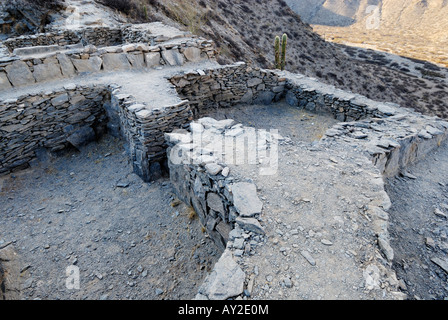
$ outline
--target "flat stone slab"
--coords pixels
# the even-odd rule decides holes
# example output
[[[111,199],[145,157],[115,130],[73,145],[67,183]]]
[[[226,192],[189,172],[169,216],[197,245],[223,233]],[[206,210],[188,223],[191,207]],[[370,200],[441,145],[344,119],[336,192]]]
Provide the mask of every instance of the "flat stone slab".
[[[8,77],[13,86],[23,86],[35,83],[35,80],[31,71],[26,63],[22,61],[16,61],[9,65],[5,68]]]
[[[231,252],[226,250],[216,264],[212,273],[208,276],[199,290],[199,293],[195,299],[225,300],[239,295],[243,292],[246,275],[235,261]]]
[[[4,90],[12,88],[11,84],[10,84],[9,80],[4,72],[0,72],[0,90]]]
[[[232,189],[234,204],[241,217],[252,217],[262,212],[263,204],[258,197],[257,192],[256,186],[251,183],[242,182],[233,184]]]
[[[128,59],[126,54],[105,54],[103,57],[103,67],[105,71],[124,70],[128,70],[132,67]]]
[[[71,59],[72,62],[76,69],[79,73],[88,73],[99,72],[103,63],[102,59],[98,57],[91,57],[88,59]]]

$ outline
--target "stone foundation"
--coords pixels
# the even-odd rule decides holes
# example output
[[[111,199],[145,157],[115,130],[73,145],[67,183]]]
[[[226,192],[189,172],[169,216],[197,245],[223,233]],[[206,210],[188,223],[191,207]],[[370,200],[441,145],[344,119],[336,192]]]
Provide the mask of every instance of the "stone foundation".
[[[59,151],[70,145],[78,147],[85,143],[94,139],[106,129],[107,118],[103,106],[110,98],[109,89],[101,86],[79,86],[67,84],[64,89],[32,95],[24,95],[14,99],[0,101],[0,174],[12,172],[19,169],[28,167],[31,161],[36,157],[36,153],[40,150]]]

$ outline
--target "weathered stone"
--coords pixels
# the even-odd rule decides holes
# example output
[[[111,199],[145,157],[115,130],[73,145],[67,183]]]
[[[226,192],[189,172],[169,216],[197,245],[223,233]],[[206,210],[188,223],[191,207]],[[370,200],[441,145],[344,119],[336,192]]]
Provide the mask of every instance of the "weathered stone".
[[[145,54],[146,66],[149,68],[156,67],[160,65],[160,59],[161,57],[159,52],[150,52]]]
[[[52,59],[46,63],[34,66],[34,70],[33,75],[36,81],[37,82],[41,82],[54,80],[61,79],[62,77],[62,73],[58,62],[56,59]]]
[[[240,182],[232,185],[232,190],[234,205],[238,212],[242,217],[252,217],[257,214],[260,214],[262,211],[263,204],[258,197],[256,187],[253,183]]]
[[[69,101],[69,97],[67,93],[63,93],[55,97],[51,100],[52,105],[56,107],[57,106],[59,106]]]
[[[184,64],[184,59],[183,55],[179,53],[179,51],[172,49],[174,50],[168,50],[162,51],[162,57],[168,65],[173,66],[180,66]]]
[[[129,61],[132,66],[132,68],[139,69],[143,69],[146,67],[143,54],[141,53],[139,54],[128,54],[127,57]]]
[[[79,129],[71,134],[67,139],[68,142],[78,149],[83,146],[90,142],[94,141],[96,137],[95,134],[94,130],[90,127],[89,126],[85,126],[85,127]]]
[[[385,235],[381,235],[379,236],[378,237],[378,244],[380,248],[386,257],[389,262],[393,261],[394,256],[394,252],[391,246],[389,241],[386,237]]]
[[[441,268],[447,273],[448,273],[448,261],[447,259],[433,258],[430,260]]]
[[[221,214],[221,216],[225,216],[225,210],[224,206],[223,201],[219,195],[211,192],[207,194],[207,205],[213,210]]]
[[[21,61],[14,61],[13,63],[5,67],[5,70],[7,74],[7,76],[13,86],[21,86],[28,85],[36,82],[28,66],[25,62]]]
[[[243,229],[260,235],[264,235],[265,233],[264,229],[256,218],[251,218],[237,217],[235,222]]]
[[[71,60],[64,54],[57,54],[57,58],[61,69],[61,71],[64,77],[72,77],[76,75],[76,71],[74,66]]]
[[[9,81],[9,80],[4,72],[0,72],[0,90],[4,90],[9,89],[12,87],[10,82]]]
[[[264,92],[260,92],[257,97],[254,101],[255,104],[259,104],[268,105],[272,103],[275,97],[275,93],[274,93],[270,91],[262,91]]]
[[[209,163],[205,165],[206,172],[207,171],[210,175],[214,176],[218,174],[222,171],[223,168],[219,165],[214,163]]]
[[[131,65],[126,54],[122,53],[123,54],[115,54],[109,53],[111,54],[106,54],[102,56],[103,62],[103,67],[105,71],[125,70],[129,70],[131,67]]]
[[[197,62],[201,60],[201,51],[199,48],[193,47],[189,47],[185,49],[183,53],[187,60],[191,62]]]
[[[84,111],[82,112],[78,112],[72,115],[66,119],[65,120],[67,123],[74,124],[78,123],[87,118],[92,114],[88,111]]]
[[[253,87],[258,85],[262,83],[263,81],[262,79],[258,78],[253,78],[247,81],[247,86],[249,87]]]
[[[225,250],[223,254],[215,265],[213,270],[203,283],[199,290],[199,294],[211,300],[225,300],[240,295],[244,289],[245,274],[234,260],[232,254],[229,250]]]
[[[316,265],[316,261],[315,260],[307,250],[303,250],[300,252],[303,257],[310,263],[310,265],[314,266]]]
[[[88,73],[99,72],[102,66],[103,62],[101,58],[96,56],[92,57],[88,58],[90,59],[71,59],[72,62],[79,74],[80,73]]]

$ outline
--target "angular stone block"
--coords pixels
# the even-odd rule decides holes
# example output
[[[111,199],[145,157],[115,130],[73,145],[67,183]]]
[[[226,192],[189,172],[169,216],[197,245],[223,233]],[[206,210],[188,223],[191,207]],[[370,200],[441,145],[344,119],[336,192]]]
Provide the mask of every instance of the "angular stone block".
[[[8,78],[13,86],[22,86],[31,84],[35,83],[35,80],[31,71],[26,63],[22,61],[14,61],[13,63],[5,67],[6,72]]]
[[[220,196],[215,193],[211,193],[210,191],[207,196],[207,203],[210,208],[215,211],[221,214],[221,217],[225,216],[225,209],[223,203],[223,201]]]
[[[72,62],[79,74],[80,73],[86,73],[99,72],[103,63],[102,59],[98,57],[94,56],[96,57],[91,57],[88,59],[71,59]]]
[[[259,200],[256,189],[256,187],[253,183],[240,182],[232,185],[232,192],[233,196],[234,204],[241,217],[251,217],[262,212],[263,203]]]
[[[33,75],[36,81],[37,82],[41,82],[54,80],[61,79],[62,77],[62,73],[57,59],[49,59],[43,64],[42,64],[34,66],[34,70]]]
[[[12,87],[10,82],[9,81],[9,80],[4,72],[0,72],[0,90],[4,90],[9,89]]]
[[[183,53],[186,59],[191,62],[197,62],[201,60],[201,51],[199,48],[193,47],[189,47],[185,49]]]
[[[174,50],[167,50],[162,52],[162,57],[168,65],[173,66],[180,66],[184,64],[184,57],[179,51],[172,49]]]
[[[81,128],[70,135],[67,139],[67,141],[73,145],[75,147],[79,149],[81,147],[95,140],[96,136],[94,131],[90,126],[86,126],[86,127]]]
[[[160,57],[161,57],[159,52],[150,52],[146,54],[145,53],[146,66],[150,68],[152,67],[156,67],[160,65]]]
[[[64,54],[58,54],[57,57],[61,70],[62,73],[64,77],[72,77],[76,75],[76,71],[74,66],[71,60]]]
[[[204,296],[211,300],[223,300],[240,295],[244,289],[245,273],[234,260],[231,251],[226,250],[219,260],[215,265],[213,270],[207,278],[199,290],[199,294]]]
[[[128,54],[127,57],[133,69],[143,69],[146,67],[143,54],[141,53],[139,54]]]
[[[103,55],[103,69],[106,71],[125,70],[129,70],[131,67],[131,65],[126,54],[118,54],[111,53]]]

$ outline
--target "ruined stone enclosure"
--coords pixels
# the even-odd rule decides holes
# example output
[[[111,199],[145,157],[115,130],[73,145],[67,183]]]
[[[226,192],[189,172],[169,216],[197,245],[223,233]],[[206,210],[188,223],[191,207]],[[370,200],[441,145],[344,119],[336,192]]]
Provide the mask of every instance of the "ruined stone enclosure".
[[[194,208],[206,232],[224,253],[197,293],[197,299],[258,298],[315,298],[386,299],[402,298],[392,266],[394,259],[388,232],[388,213],[390,201],[384,189],[384,179],[398,174],[444,143],[447,135],[448,123],[438,118],[425,116],[391,103],[376,102],[359,95],[343,91],[298,74],[255,68],[242,63],[224,66],[216,64],[213,42],[156,23],[152,24],[55,32],[7,40],[3,44],[8,50],[0,60],[0,175],[7,175],[27,167],[42,154],[59,151],[71,146],[79,148],[107,132],[123,139],[135,173],[145,181],[153,181],[168,172],[177,197]],[[277,106],[278,101],[311,113],[327,114],[340,122],[324,132],[322,139],[312,144],[295,141],[284,134],[263,131],[262,121],[252,126],[238,124],[231,119],[215,119],[205,116],[240,104]],[[227,151],[215,142],[255,134],[256,150],[277,154],[276,160],[257,157],[254,163],[236,164],[224,156]],[[302,246],[317,237],[322,247],[311,252]],[[301,279],[285,274],[282,264],[293,265]],[[298,290],[286,295],[272,295],[273,288]],[[277,169],[267,174],[260,174],[265,163]],[[246,152],[232,145],[231,153]],[[327,258],[316,261],[316,252]],[[274,281],[273,274],[283,275]],[[203,138],[194,140],[197,133]]]

